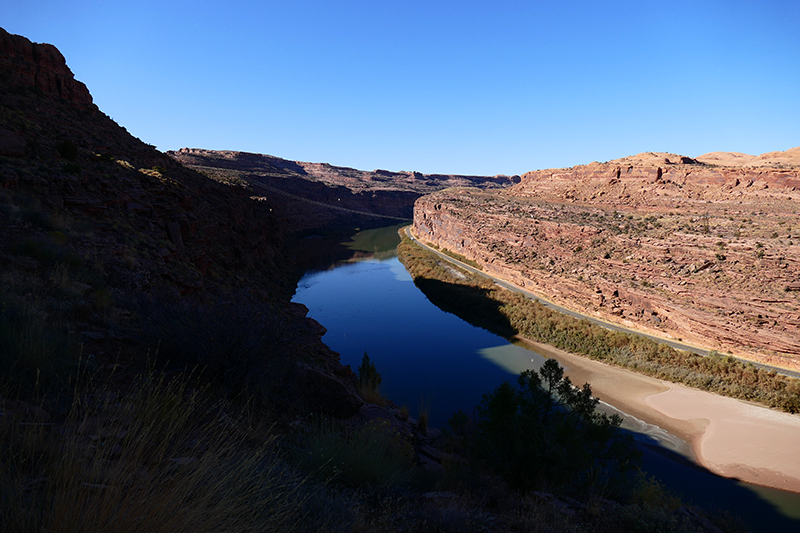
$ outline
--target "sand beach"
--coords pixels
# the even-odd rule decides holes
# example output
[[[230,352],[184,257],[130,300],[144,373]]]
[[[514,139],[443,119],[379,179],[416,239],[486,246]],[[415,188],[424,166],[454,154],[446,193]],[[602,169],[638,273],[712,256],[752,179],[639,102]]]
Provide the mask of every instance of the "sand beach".
[[[543,355],[556,358],[565,368],[571,380],[577,384],[590,383],[595,397],[643,421],[657,426],[691,444],[695,459],[699,464],[718,475],[764,486],[800,493],[800,416],[777,411],[746,402],[656,379],[555,349],[547,345],[520,339]]]

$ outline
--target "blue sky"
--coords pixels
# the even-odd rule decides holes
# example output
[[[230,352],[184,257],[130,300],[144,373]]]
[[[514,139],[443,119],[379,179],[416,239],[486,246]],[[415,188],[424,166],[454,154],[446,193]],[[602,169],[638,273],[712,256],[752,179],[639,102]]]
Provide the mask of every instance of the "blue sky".
[[[0,3],[0,27],[38,42],[52,43],[62,51],[76,77],[88,85],[97,106],[139,138],[164,150],[192,147],[260,152],[294,160],[324,162],[363,169],[414,170],[427,173],[508,174],[608,160],[646,151],[665,151],[695,156],[712,151],[736,151],[754,154],[800,146],[800,0],[585,1],[565,0],[555,2],[414,0],[243,2],[140,0],[136,2],[27,0]]]

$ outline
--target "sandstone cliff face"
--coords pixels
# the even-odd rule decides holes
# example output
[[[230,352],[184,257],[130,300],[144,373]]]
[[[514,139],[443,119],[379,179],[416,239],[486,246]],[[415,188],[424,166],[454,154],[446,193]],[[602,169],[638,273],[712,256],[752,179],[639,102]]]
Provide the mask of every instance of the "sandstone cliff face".
[[[520,184],[498,193],[463,190],[444,191],[421,198],[415,205],[414,228],[419,237],[478,262],[485,270],[574,309],[615,322],[704,345],[794,367],[800,352],[800,172],[797,168],[760,168],[712,167],[672,154],[646,154],[633,158],[564,169],[525,173]]]
[[[0,71],[10,85],[14,85],[35,88],[47,95],[56,96],[76,104],[85,105],[92,104],[92,98],[86,86],[75,79],[73,74],[66,64],[65,58],[56,47],[50,44],[33,43],[24,37],[11,34],[0,27]]]

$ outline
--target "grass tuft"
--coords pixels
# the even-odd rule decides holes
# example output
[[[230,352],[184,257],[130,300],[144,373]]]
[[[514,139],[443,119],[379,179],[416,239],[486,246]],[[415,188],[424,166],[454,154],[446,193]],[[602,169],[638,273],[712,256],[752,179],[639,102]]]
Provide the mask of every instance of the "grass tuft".
[[[208,402],[201,393],[187,388],[185,383],[151,375],[137,384],[123,399],[110,392],[76,396],[66,422],[57,426],[6,423],[0,430],[0,441],[4,467],[0,475],[0,531],[73,531],[135,532],[294,531],[302,517],[303,483],[290,473],[277,455],[271,438],[254,446],[247,443],[247,426],[224,414],[224,406]]]

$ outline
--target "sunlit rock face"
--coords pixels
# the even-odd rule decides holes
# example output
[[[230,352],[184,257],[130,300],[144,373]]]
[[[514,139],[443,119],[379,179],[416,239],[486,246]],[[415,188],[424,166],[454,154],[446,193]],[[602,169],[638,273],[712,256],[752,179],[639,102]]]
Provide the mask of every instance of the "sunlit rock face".
[[[706,154],[695,159],[667,153],[647,153],[618,160],[563,169],[541,170],[524,174],[520,183],[504,191],[449,190],[422,197],[415,203],[414,228],[420,238],[476,261],[483,269],[581,312],[655,333],[798,369],[800,346],[800,148],[756,156],[726,153]]]

